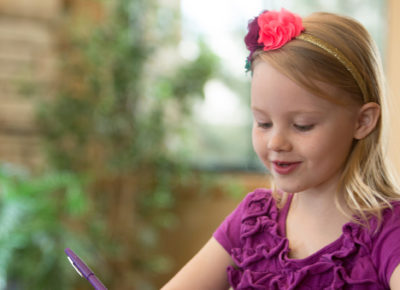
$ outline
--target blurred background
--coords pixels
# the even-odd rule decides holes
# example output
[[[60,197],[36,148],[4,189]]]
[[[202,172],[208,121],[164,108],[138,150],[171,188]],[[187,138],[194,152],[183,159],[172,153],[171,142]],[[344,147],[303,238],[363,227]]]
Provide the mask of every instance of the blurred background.
[[[373,36],[381,52],[388,83],[391,109],[388,154],[396,169],[400,169],[398,129],[400,88],[399,58],[400,44],[400,19],[394,15],[400,13],[400,2],[393,0],[339,0],[335,1],[309,0],[217,0],[43,0],[37,1],[1,0],[0,8],[0,289],[91,289],[87,282],[76,274],[66,259],[64,248],[71,248],[86,261],[109,289],[158,289],[207,241],[217,226],[247,192],[255,188],[268,186],[267,174],[253,153],[250,137],[251,117],[248,107],[250,78],[244,71],[246,52],[243,42],[248,20],[263,10],[284,7],[304,16],[316,11],[331,11],[354,17],[364,24]]]

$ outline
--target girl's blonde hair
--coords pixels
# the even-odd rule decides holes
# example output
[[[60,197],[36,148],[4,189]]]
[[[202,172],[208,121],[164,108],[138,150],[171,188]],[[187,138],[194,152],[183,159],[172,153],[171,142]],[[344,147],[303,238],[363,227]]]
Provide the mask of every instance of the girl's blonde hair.
[[[299,85],[314,94],[344,106],[349,102],[361,104],[372,102],[379,104],[381,108],[381,116],[375,129],[366,138],[359,140],[355,140],[344,169],[338,191],[344,193],[347,204],[354,214],[366,220],[372,215],[381,218],[382,209],[391,207],[391,201],[400,199],[398,186],[393,176],[389,170],[385,158],[385,149],[383,141],[383,125],[386,121],[387,111],[383,81],[383,76],[379,54],[373,40],[361,24],[351,18],[328,13],[315,13],[303,19],[303,24],[306,33],[332,45],[342,53],[354,66],[358,71],[365,86],[365,91],[367,95],[363,94],[357,82],[349,70],[338,59],[334,54],[330,53],[311,43],[298,39],[294,39],[279,49],[268,51],[257,50],[252,56],[252,66],[259,61],[266,61]],[[346,93],[345,96],[349,96],[348,100],[337,94],[337,90],[327,91],[321,87],[321,83],[328,84]],[[341,211],[346,213],[340,206],[336,197],[336,204]]]

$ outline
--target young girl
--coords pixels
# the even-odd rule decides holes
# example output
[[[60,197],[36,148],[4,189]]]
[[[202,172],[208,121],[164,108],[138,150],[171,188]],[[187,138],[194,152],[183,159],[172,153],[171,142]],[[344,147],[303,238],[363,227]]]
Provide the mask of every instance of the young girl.
[[[163,289],[228,289],[230,284],[233,289],[400,289],[400,211],[399,192],[386,166],[382,143],[382,119],[385,108],[379,59],[373,42],[364,28],[353,19],[327,13],[316,13],[304,19],[286,10],[265,11],[249,23],[249,31],[245,39],[250,54],[247,60],[247,68],[252,72],[251,104],[254,120],[252,136],[254,149],[273,177],[275,190],[258,189],[248,195],[220,226],[206,245]]]

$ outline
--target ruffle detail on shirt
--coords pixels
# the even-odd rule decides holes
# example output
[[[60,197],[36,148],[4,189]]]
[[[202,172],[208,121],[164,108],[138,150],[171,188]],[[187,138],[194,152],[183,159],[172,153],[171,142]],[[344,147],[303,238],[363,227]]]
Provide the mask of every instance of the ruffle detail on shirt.
[[[243,215],[240,234],[241,248],[232,248],[231,255],[237,267],[228,267],[228,278],[234,289],[316,289],[314,285],[319,285],[319,289],[341,289],[345,284],[347,289],[384,289],[377,284],[378,279],[376,271],[370,258],[370,253],[372,245],[370,230],[355,223],[348,223],[343,226],[343,233],[339,239],[308,257],[304,259],[297,260],[288,258],[289,246],[288,240],[279,233],[278,221],[279,211],[269,190],[256,190],[250,199]]]

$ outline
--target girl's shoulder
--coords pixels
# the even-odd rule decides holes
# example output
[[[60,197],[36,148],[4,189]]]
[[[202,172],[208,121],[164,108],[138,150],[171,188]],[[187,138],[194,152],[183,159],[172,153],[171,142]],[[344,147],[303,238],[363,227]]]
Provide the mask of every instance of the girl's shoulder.
[[[386,283],[389,283],[390,277],[394,270],[400,263],[400,201],[391,202],[391,208],[385,208],[382,212],[382,217],[380,221],[375,218],[372,222],[372,226],[369,231],[364,228],[364,232],[370,232],[370,238],[371,245],[370,252],[371,258],[378,270],[379,277]],[[361,240],[365,243],[368,239],[365,238]]]
[[[257,188],[252,192],[248,193],[239,205],[239,207],[242,207],[242,220],[248,218],[246,217],[251,217],[268,214],[269,215],[273,212],[279,211],[280,205],[279,207],[281,196],[274,196],[272,189],[261,188]]]
[[[243,220],[251,216],[255,216],[264,214],[270,210],[274,210],[277,206],[276,202],[273,196],[272,190],[264,188],[258,188],[253,191],[245,195],[238,205],[227,217],[225,221],[227,220],[231,222],[235,221],[235,223],[242,223]]]
[[[269,203],[274,201],[272,189],[260,188],[258,188],[253,191],[247,194],[239,205],[243,205],[244,207],[248,207],[255,203],[264,202],[265,202]]]
[[[248,206],[246,207],[250,206],[255,203],[265,203],[269,205],[274,207],[274,206],[279,208],[286,203],[286,201],[290,199],[292,195],[281,192],[277,192],[275,193],[272,189],[264,188],[258,188],[253,191],[249,193],[245,196],[239,205]]]
[[[239,204],[225,219],[216,230],[213,235],[220,244],[225,248],[229,254],[233,248],[240,247],[242,238],[246,233],[248,231],[256,225],[259,218],[268,219],[271,224],[278,224],[279,218],[279,209],[276,201],[272,194],[272,190],[263,188],[258,188],[252,192],[248,193]]]
[[[236,217],[237,223],[243,223],[247,220],[256,218],[262,216],[268,217],[273,220],[277,220],[279,215],[280,211],[285,209],[285,202],[289,199],[282,197],[281,194],[274,195],[273,191],[271,189],[261,188],[257,188],[252,192],[248,193],[233,212],[232,212],[230,216],[231,218]],[[284,206],[282,208],[281,204],[284,204]]]
[[[394,201],[392,202],[391,203],[391,207],[389,207],[384,209],[383,208],[381,221],[376,222],[379,233],[380,232],[386,228],[389,227],[399,227],[400,229],[400,201]]]

